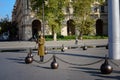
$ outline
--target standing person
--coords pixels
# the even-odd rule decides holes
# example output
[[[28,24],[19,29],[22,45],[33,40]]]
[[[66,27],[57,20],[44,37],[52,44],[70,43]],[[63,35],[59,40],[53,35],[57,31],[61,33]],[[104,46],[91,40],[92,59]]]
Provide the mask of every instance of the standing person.
[[[39,34],[38,41],[38,56],[40,56],[40,61],[43,62],[44,60],[45,51],[44,48],[45,40],[42,34],[40,36]]]

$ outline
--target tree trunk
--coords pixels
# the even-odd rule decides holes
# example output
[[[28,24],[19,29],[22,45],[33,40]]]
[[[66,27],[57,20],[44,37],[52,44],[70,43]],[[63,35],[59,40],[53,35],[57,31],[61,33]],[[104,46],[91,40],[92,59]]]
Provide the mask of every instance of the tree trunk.
[[[81,31],[79,34],[79,39],[82,40],[83,40],[83,33]]]
[[[55,42],[56,40],[57,42],[57,33],[54,32],[53,38]]]

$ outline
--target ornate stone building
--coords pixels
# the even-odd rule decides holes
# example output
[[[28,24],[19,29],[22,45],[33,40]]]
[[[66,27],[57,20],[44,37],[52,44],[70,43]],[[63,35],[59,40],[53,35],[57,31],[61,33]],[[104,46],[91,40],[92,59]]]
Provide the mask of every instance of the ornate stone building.
[[[108,0],[106,0],[104,4],[103,5],[102,7],[101,5],[101,18],[103,21],[103,35],[108,35]]]
[[[14,6],[14,8],[12,14],[12,21],[16,21],[18,23],[18,27],[19,31],[18,29],[19,39],[22,40],[28,40],[32,38],[33,37],[35,37],[33,36],[39,32],[37,31],[39,31],[43,32],[42,21],[41,19],[37,19],[35,16],[35,12],[32,12],[29,3],[30,5],[30,0],[16,0],[16,2]],[[66,22],[72,18],[71,15],[73,11],[72,10],[71,8],[70,10],[70,14],[65,13],[66,16],[64,21],[63,22],[63,26],[62,24],[63,28],[61,30],[61,35],[66,35],[64,36],[69,35],[67,34],[71,32],[70,29],[70,28],[64,27],[69,25],[65,23],[69,23],[68,22]],[[48,28],[49,27],[45,26],[45,34],[51,34],[51,33]],[[74,32],[72,28],[71,31],[72,29],[72,34],[75,34],[75,30]],[[69,18],[68,16],[69,14]],[[68,33],[67,31],[68,29]]]
[[[29,2],[28,1],[30,0],[16,0],[16,3],[15,3],[12,15],[12,21],[16,21],[18,23],[18,27],[19,31],[18,29],[19,33],[18,31],[19,37],[19,39],[22,40],[27,40],[31,38],[32,36],[32,27],[31,29],[32,24],[30,23],[34,22],[33,15],[32,17],[31,13],[29,9],[29,5],[28,7]]]
[[[15,3],[12,15],[12,21],[16,21],[18,23],[17,27],[18,25],[18,31],[19,39],[22,40],[28,40],[32,38],[34,34],[35,34],[39,31],[40,31],[42,27],[41,28],[42,25],[41,20],[37,19],[34,15],[34,13],[32,13],[32,12],[29,5],[31,3],[29,1],[31,0],[16,0],[16,3]]]
[[[30,7],[30,0],[16,0],[13,11],[12,16],[12,21],[16,21],[18,24],[18,29],[19,39],[22,40],[28,40],[32,38],[33,36],[34,38],[34,35],[38,33],[38,31],[44,32],[43,31],[44,29],[45,34],[45,35],[50,34],[51,34],[49,27],[48,28],[46,23],[44,28],[43,30],[43,24],[42,19],[39,19],[35,17],[35,12],[32,12],[31,8]],[[73,10],[71,6],[70,5],[69,10],[64,10],[65,18],[63,22],[61,31],[61,35],[67,36],[68,35],[73,35],[77,34],[78,31],[76,30],[75,25],[72,24],[72,20],[73,22],[74,20],[72,12],[73,14]],[[97,0],[94,1],[96,2],[91,5],[92,9],[94,9],[94,10],[91,14],[91,16],[94,16],[94,18],[98,18],[100,17],[98,5],[100,4],[98,3],[96,3]],[[97,7],[97,8],[95,7],[96,5]],[[71,1],[73,0],[69,0]]]

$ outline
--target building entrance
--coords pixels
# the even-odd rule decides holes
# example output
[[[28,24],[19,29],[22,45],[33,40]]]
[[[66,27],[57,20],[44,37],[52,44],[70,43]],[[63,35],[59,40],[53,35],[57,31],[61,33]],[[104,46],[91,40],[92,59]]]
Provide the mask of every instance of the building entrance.
[[[99,36],[103,35],[103,21],[100,19],[99,18],[96,22],[96,35],[101,35]]]
[[[70,35],[75,35],[75,28],[74,21],[71,19],[67,21],[67,34]]]
[[[33,38],[37,38],[38,36],[38,31],[41,31],[41,22],[38,20],[34,20],[32,23],[32,36]]]

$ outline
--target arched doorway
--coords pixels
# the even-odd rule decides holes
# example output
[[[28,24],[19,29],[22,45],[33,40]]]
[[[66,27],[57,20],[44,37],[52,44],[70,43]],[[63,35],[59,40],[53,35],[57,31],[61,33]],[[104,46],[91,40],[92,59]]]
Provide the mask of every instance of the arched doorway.
[[[34,38],[38,36],[38,31],[41,31],[41,22],[38,20],[34,20],[32,23],[32,37]]]
[[[75,35],[75,25],[73,20],[71,19],[67,21],[67,34],[70,35]]]
[[[103,35],[103,20],[102,19],[98,19],[96,22],[96,35]]]

